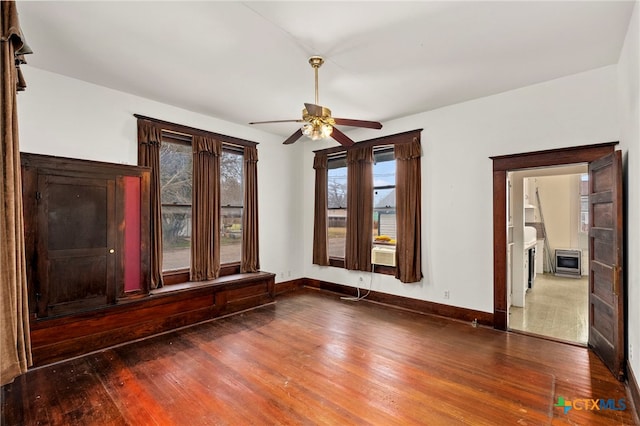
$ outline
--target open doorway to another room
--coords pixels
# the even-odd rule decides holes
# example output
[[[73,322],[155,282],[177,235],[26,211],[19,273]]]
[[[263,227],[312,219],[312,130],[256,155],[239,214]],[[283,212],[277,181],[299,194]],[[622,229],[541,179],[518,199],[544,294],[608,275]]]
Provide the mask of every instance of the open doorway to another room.
[[[509,329],[587,346],[589,334],[589,311],[588,194],[587,164],[574,165],[510,171],[507,176],[508,188],[507,216],[509,226],[508,231],[507,266],[509,319],[508,324]]]

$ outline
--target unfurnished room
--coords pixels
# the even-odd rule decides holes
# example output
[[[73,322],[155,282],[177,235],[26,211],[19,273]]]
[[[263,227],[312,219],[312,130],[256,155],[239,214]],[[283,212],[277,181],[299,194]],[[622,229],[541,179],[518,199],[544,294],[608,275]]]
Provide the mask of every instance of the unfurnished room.
[[[640,394],[640,16],[639,1],[254,1],[1,1],[2,52],[0,261],[0,424],[5,425],[346,425],[639,424]]]

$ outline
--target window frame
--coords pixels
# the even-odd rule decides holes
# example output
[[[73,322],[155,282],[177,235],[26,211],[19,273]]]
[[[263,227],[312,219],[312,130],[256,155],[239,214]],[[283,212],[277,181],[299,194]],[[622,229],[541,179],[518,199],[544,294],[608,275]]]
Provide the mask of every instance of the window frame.
[[[192,150],[191,138],[174,137],[170,133],[165,136],[165,132],[162,132],[161,146],[165,143],[169,143],[178,145],[187,146]],[[188,207],[193,211],[193,161],[191,164],[192,170],[190,186],[192,190],[191,199],[191,203],[187,204],[164,203],[161,196],[161,215],[165,206],[172,207]],[[189,271],[189,266],[185,268],[185,267],[170,269],[162,269],[162,274],[169,273],[167,274],[177,273],[183,271]],[[163,237],[163,264],[164,262],[164,256],[165,252],[164,243],[164,234]],[[160,169],[159,173],[162,174],[162,162],[160,162]],[[191,261],[191,254],[189,254],[189,264]],[[190,217],[191,224],[193,220],[193,216]],[[189,251],[191,247],[191,242],[189,245]],[[163,193],[161,189],[159,193]]]
[[[227,144],[223,143],[222,150],[222,155],[224,155],[224,152],[230,152],[238,155],[243,158],[241,159],[242,165],[241,164],[242,169],[240,173],[242,188],[242,205],[233,205],[229,204],[225,205],[222,204],[222,184],[220,194],[221,198],[220,209],[220,223],[222,226],[222,218],[225,216],[221,213],[223,209],[241,209],[241,214],[240,218],[242,223],[245,211],[244,200],[245,183],[244,178],[244,154],[243,150],[237,147]],[[222,263],[222,258],[221,260],[220,266],[222,270],[222,268],[229,265],[238,265],[238,273],[241,259],[232,262]],[[241,232],[240,243],[242,244],[243,233],[241,227]],[[222,164],[221,169],[222,171]]]
[[[332,156],[327,158],[327,174],[329,174],[329,170],[334,169],[340,169],[344,168],[346,173],[347,168],[346,159],[346,152],[341,154]],[[332,209],[331,207],[327,198],[327,215],[332,210],[341,210],[345,212],[345,229],[346,227],[346,222],[348,213],[346,204],[347,194],[347,176],[345,175],[344,202],[344,206],[341,205]],[[333,266],[332,263],[341,263],[344,268],[344,255],[341,257],[328,254],[329,264]],[[332,162],[334,163],[338,162],[340,163],[339,167],[329,167]],[[327,197],[328,199],[328,188],[330,180],[329,176],[327,176]],[[329,227],[329,221],[327,216],[327,231]],[[327,249],[328,251],[329,239],[327,236]],[[346,234],[344,238],[346,246]]]
[[[394,185],[387,185],[375,186],[375,165],[379,162],[387,162],[392,161],[396,163],[394,156],[394,146],[381,146],[374,148],[374,165],[372,169],[373,176],[374,178],[373,195],[374,202],[373,206],[373,210],[374,216],[376,211],[375,202],[375,195],[376,190],[396,189],[396,164],[394,164]],[[377,160],[375,156],[379,156],[379,157],[390,154],[392,160]],[[396,214],[396,207],[394,202],[394,206],[388,208],[394,210],[394,217]],[[380,231],[380,222],[378,222],[378,236]],[[375,238],[372,238],[374,244],[381,244],[375,242]],[[394,236],[394,240],[397,236],[397,232]],[[394,227],[395,229],[397,226],[397,221]],[[395,247],[397,244],[391,244]],[[378,217],[378,221],[380,221],[380,217]]]
[[[363,141],[356,144],[357,147],[373,146],[375,151],[379,147],[383,149],[394,149],[395,145],[409,143],[414,136],[419,136],[423,129],[418,129],[387,136]],[[344,155],[346,161],[346,153],[349,147],[339,146],[313,151],[314,154],[323,153],[327,155],[328,159],[334,157]],[[396,275],[396,267],[377,265],[373,265],[373,272],[388,275]],[[345,263],[344,258],[333,257],[329,256],[329,267],[345,268]]]
[[[193,137],[198,135],[211,137],[221,141],[224,149],[228,148],[243,152],[245,147],[257,147],[258,143],[248,140],[174,123],[138,114],[132,114],[136,119],[150,122],[161,129],[162,133],[162,139],[186,142],[191,146]],[[160,271],[164,286],[183,283],[190,281],[190,272],[189,268],[169,271]],[[240,272],[241,261],[220,265],[220,270],[219,277],[241,273]]]

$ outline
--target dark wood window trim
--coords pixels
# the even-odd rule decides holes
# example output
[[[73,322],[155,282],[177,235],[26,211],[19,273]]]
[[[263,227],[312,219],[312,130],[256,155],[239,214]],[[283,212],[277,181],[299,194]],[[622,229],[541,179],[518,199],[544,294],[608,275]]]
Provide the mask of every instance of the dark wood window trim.
[[[361,148],[371,146],[376,147],[386,145],[392,145],[404,143],[411,143],[414,136],[415,137],[419,137],[423,129],[416,129],[410,131],[368,140],[358,142],[350,147],[339,146],[313,151],[315,153],[324,153],[330,158],[332,154],[345,153],[351,149]]]
[[[244,147],[254,147],[259,144],[256,142],[208,131],[174,123],[153,118],[138,114],[133,114],[134,117],[152,122],[158,124],[162,129],[177,133],[178,135],[193,136],[197,135],[211,137],[224,143]]]

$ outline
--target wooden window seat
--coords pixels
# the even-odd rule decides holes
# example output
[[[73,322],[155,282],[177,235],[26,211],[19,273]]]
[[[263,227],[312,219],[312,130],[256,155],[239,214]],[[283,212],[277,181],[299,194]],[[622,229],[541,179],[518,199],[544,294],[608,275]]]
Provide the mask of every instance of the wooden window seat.
[[[146,296],[120,302],[114,305],[58,317],[39,319],[32,317],[31,322],[31,332],[32,350],[34,366],[40,366],[153,335],[273,302],[274,298],[275,274],[266,272],[227,275],[211,281],[176,284],[153,290]]]

